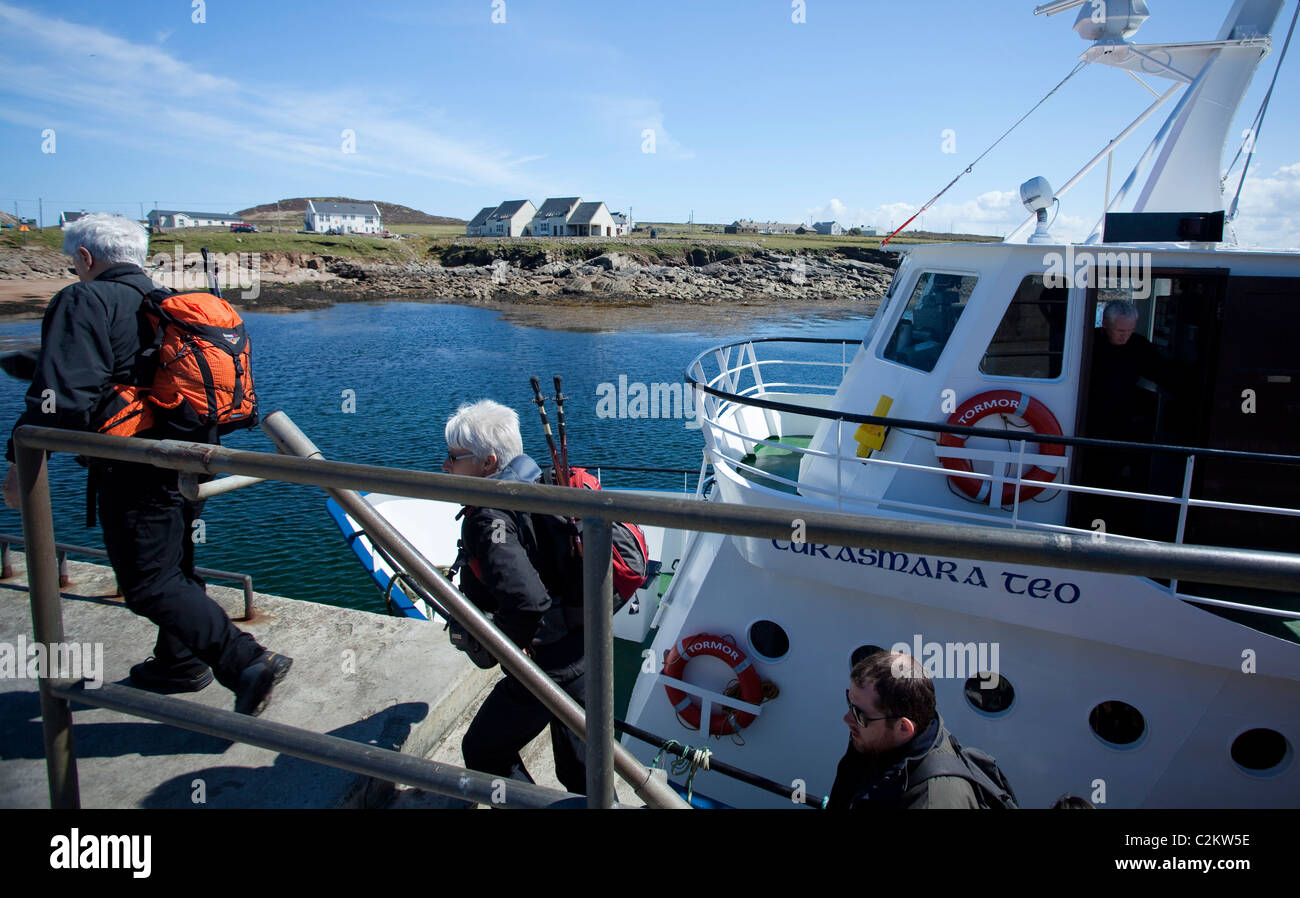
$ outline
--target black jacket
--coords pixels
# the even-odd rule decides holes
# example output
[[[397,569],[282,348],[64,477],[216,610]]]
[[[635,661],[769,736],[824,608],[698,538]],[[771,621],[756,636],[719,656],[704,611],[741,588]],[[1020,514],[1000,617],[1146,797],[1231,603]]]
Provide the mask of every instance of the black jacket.
[[[92,282],[71,284],[56,294],[47,308],[42,322],[41,347],[32,383],[26,395],[26,410],[14,427],[27,424],[78,430],[92,430],[102,404],[109,398],[109,384],[147,385],[152,379],[152,369],[140,359],[141,349],[152,345],[153,333],[140,310],[142,295],[136,286],[147,293],[159,288],[137,265],[121,264],[110,267]],[[12,438],[7,448],[6,459],[14,461]]]
[[[1147,379],[1172,392],[1178,392],[1180,375],[1178,367],[1164,357],[1154,344],[1141,335],[1133,334],[1124,345],[1117,346],[1110,343],[1103,328],[1097,328],[1094,333],[1086,426],[1088,437],[1121,440],[1142,440],[1146,435],[1135,427],[1135,419],[1140,413],[1143,393],[1138,386],[1139,378]]]
[[[893,752],[880,756],[862,755],[851,744],[838,766],[828,805],[832,809],[867,808],[898,809],[978,808],[974,787],[964,778],[953,776],[937,776],[917,782],[913,774],[929,753],[956,753],[941,719],[937,716],[927,729]]]
[[[463,518],[461,542],[466,561],[462,568],[461,591],[482,610],[492,614],[495,623],[517,646],[530,649],[538,665],[548,672],[580,662],[583,655],[583,631],[566,629],[563,624],[562,601],[545,583],[557,581],[549,550],[541,548],[528,513],[487,508],[470,507]],[[536,482],[542,472],[528,455],[519,455],[491,479],[521,482]]]

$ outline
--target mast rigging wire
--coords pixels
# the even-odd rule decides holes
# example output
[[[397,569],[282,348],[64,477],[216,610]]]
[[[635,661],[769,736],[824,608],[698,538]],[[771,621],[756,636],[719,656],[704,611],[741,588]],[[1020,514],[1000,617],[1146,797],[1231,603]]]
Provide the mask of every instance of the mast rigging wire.
[[[961,172],[919,210],[879,244],[881,249],[909,225],[913,221],[927,210],[945,193],[986,156],[1078,72],[1088,64],[1086,60],[1080,62],[1054,87]]]

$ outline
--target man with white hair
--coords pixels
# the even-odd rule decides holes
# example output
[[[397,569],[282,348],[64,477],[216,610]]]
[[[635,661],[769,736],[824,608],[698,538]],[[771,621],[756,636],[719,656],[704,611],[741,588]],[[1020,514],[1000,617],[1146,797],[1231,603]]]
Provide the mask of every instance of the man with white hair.
[[[579,600],[570,593],[574,586],[557,560],[569,547],[552,545],[548,529],[534,526],[529,513],[496,509],[466,508],[462,525],[460,590],[483,611],[490,613],[497,627],[529,655],[562,689],[582,705],[585,699],[585,667],[583,630],[566,626],[562,605]],[[549,724],[557,777],[568,791],[585,795],[585,746],[579,737],[567,728],[514,677],[507,674],[485,700],[462,741],[462,753],[467,768],[533,783],[518,753]],[[442,466],[444,473],[518,482],[536,482],[541,470],[523,451],[517,412],[489,399],[461,406],[444,428],[448,451]],[[453,642],[484,668],[495,663],[468,634],[453,625]]]
[[[90,459],[88,476],[97,502],[105,546],[128,608],[158,625],[159,633],[153,657],[131,668],[131,684],[150,691],[171,693],[201,691],[215,678],[236,694],[235,711],[255,715],[264,709],[273,688],[287,673],[293,659],[266,650],[251,636],[235,627],[195,573],[190,525],[200,516],[202,503],[191,503],[179,493],[177,471],[147,465]],[[149,388],[155,369],[143,352],[152,347],[154,331],[141,308],[144,297],[159,288],[143,271],[149,236],[141,225],[124,217],[97,212],[78,219],[64,231],[64,252],[70,256],[79,282],[63,289],[51,300],[43,318],[41,351],[19,424],[98,432],[119,409],[121,387]],[[215,427],[184,431],[160,413],[156,425],[137,436],[219,443]],[[19,505],[16,469],[11,466],[4,483],[4,499],[11,508]],[[6,459],[14,460],[11,438]]]

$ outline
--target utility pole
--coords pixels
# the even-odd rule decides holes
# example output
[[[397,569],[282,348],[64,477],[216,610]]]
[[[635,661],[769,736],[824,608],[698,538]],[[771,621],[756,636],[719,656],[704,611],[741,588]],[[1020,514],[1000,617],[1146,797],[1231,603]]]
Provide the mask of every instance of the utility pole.
[[[43,199],[38,197],[38,228],[43,228]]]

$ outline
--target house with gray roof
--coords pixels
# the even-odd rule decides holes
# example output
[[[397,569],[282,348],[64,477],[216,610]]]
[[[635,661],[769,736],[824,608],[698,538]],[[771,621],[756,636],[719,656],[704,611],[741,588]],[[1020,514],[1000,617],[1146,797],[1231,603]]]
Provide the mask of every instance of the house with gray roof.
[[[308,200],[304,216],[304,226],[306,231],[318,233],[339,233],[378,234],[383,232],[381,214],[375,203],[346,203]]]
[[[832,235],[837,236],[843,234],[843,227],[836,221],[829,221],[827,222],[818,222],[814,223],[813,227],[816,233],[824,235]]]
[[[528,199],[505,201],[488,215],[482,227],[482,236],[510,237],[525,236],[538,209]]]
[[[63,229],[88,213],[84,211],[78,212],[65,212],[60,212],[59,222],[60,228]]]
[[[570,216],[581,202],[581,197],[568,197],[566,198],[548,198],[533,216],[529,229],[533,236],[565,236],[568,232],[567,227]]]
[[[488,216],[494,212],[497,207],[485,207],[478,212],[469,222],[466,229],[466,236],[483,236],[483,227],[487,220]]]
[[[571,236],[615,236],[615,222],[611,214],[603,202],[584,202],[577,205],[568,219],[566,233]]]
[[[239,215],[207,212],[154,209],[147,214],[148,225],[152,228],[214,227],[228,227],[229,225],[244,222]]]

